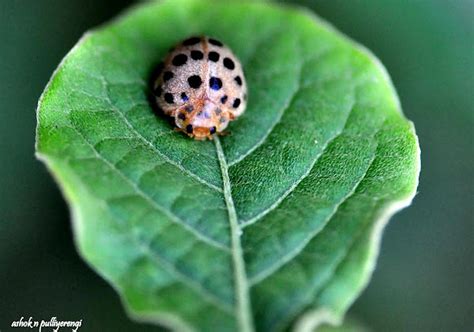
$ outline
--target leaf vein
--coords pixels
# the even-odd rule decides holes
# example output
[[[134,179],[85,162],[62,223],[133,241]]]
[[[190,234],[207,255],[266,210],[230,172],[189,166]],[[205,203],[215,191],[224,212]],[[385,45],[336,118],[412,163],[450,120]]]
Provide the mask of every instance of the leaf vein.
[[[165,214],[168,218],[188,231],[194,235],[194,236],[207,244],[224,251],[229,251],[230,248],[215,240],[206,236],[187,224],[175,214],[160,205],[147,194],[144,192],[130,179],[119,169],[112,163],[101,155],[96,149],[77,128],[71,127],[83,140],[92,150],[96,157],[98,159],[105,163],[106,165],[114,171],[125,181],[130,185],[137,195],[144,199],[148,203],[157,210],[158,210]]]
[[[142,252],[146,256],[151,258],[154,263],[163,267],[166,271],[172,275],[180,282],[193,290],[204,297],[208,302],[212,304],[219,309],[223,310],[228,313],[232,312],[232,308],[227,303],[205,288],[201,284],[190,277],[178,269],[172,264],[165,259],[160,256],[154,251],[150,248],[148,244],[144,244],[137,238],[133,232],[125,231],[124,234],[129,237]],[[107,201],[102,200],[103,204],[108,207]]]
[[[192,172],[187,169],[182,165],[171,159],[165,154],[158,149],[136,129],[125,115],[118,109],[115,106],[108,94],[108,82],[101,76],[101,80],[105,93],[105,98],[110,107],[112,108],[112,112],[116,113],[124,122],[127,127],[141,140],[168,163],[173,165],[179,169],[179,170],[207,186],[218,192],[222,192],[222,189],[208,182],[196,174]]]
[[[234,166],[242,161],[250,155],[259,147],[263,144],[276,127],[281,121],[285,113],[291,104],[294,100],[301,88],[301,76],[304,65],[308,62],[322,57],[327,53],[331,51],[331,49],[325,49],[324,51],[307,59],[302,59],[299,63],[297,74],[297,83],[294,90],[293,90],[277,113],[276,121],[269,127],[267,131],[256,144],[249,149],[231,162],[229,163],[229,167]],[[298,43],[295,44],[298,45]]]
[[[293,312],[288,312],[288,315],[279,321],[276,328],[278,330],[285,326],[299,313],[301,308],[305,306],[310,305],[311,302],[318,297],[318,293],[324,292],[324,287],[331,281],[339,268],[344,262],[351,252],[351,248],[356,245],[358,240],[364,234],[365,228],[370,226],[370,222],[369,225],[364,225],[360,231],[351,239],[350,243],[346,246],[344,251],[339,259],[330,271],[326,281],[319,289],[310,289],[316,287],[311,287],[306,293],[298,307],[294,306],[290,310]],[[316,294],[312,294],[315,290]]]
[[[251,278],[250,283],[253,286],[259,283],[281,268],[289,262],[295,257],[302,252],[309,242],[317,236],[326,227],[337,212],[340,206],[354,195],[362,182],[365,178],[377,156],[376,150],[376,146],[374,151],[375,151],[368,164],[364,172],[348,193],[335,205],[333,210],[329,216],[324,221],[321,228],[317,229],[309,234],[305,239],[300,242],[300,245],[286,255],[275,264],[257,274]],[[382,126],[372,135],[375,136],[380,132]]]
[[[292,251],[288,252],[285,256],[278,260],[278,263],[275,264],[257,274],[250,279],[250,284],[253,286],[261,282],[285,265],[293,259],[300,253],[301,253],[308,243],[320,233],[330,221],[336,213],[338,209],[342,204],[353,196],[361,182],[363,181],[368,170],[372,164],[375,159],[375,153],[371,159],[366,170],[359,180],[355,184],[351,190],[334,206],[333,210],[324,221],[321,226],[323,226],[316,229],[312,232],[305,238]]]

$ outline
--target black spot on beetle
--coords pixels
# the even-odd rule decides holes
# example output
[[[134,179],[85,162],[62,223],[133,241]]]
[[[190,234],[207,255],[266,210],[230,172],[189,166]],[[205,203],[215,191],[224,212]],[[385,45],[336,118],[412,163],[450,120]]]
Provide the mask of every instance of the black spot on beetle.
[[[163,75],[163,79],[164,81],[168,81],[174,77],[174,74],[172,72],[168,71],[166,71]]]
[[[186,117],[185,113],[179,113],[178,116],[178,118],[184,121],[186,118]]]
[[[202,52],[197,50],[193,50],[192,52],[191,50],[191,58],[194,60],[199,60],[203,59],[203,54]]]
[[[209,60],[215,62],[219,61],[220,56],[219,53],[212,51],[210,53],[209,51],[208,58]]]
[[[217,46],[223,46],[223,44],[219,41],[215,39],[211,38],[209,38],[209,43],[214,45]]]
[[[226,68],[230,70],[233,70],[235,68],[235,64],[234,63],[230,58],[226,57],[225,59],[224,57],[223,63]]]
[[[186,132],[188,133],[192,133],[193,131],[193,126],[190,124],[186,126]]]
[[[169,104],[173,104],[174,100],[173,95],[170,93],[165,93],[164,97],[165,101]]]
[[[211,77],[209,81],[209,85],[211,89],[216,90],[216,91],[221,89],[222,87],[222,83],[221,79],[220,79],[216,77]]]
[[[224,104],[225,104],[228,98],[227,94],[226,96],[225,94],[221,99],[221,103]]]
[[[236,83],[240,86],[242,85],[242,80],[240,76],[236,76],[234,79]]]
[[[186,102],[187,100],[188,102],[189,98],[184,91],[183,93],[182,91],[181,96],[182,101]]]
[[[232,108],[238,108],[241,102],[242,101],[238,98],[237,97],[234,101],[232,106],[234,107]]]
[[[187,81],[191,88],[197,89],[201,86],[202,82],[201,77],[198,75],[193,75],[189,77],[188,77]]]
[[[201,39],[198,37],[191,37],[183,41],[183,45],[188,46],[194,45],[200,42]]]
[[[187,61],[187,56],[184,54],[179,54],[173,57],[172,64],[176,66],[180,66],[184,65]]]

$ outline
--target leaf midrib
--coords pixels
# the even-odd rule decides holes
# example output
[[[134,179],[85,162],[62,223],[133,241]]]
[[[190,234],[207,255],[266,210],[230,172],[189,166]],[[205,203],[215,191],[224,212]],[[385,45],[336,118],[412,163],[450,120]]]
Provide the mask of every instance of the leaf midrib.
[[[226,203],[228,210],[228,214],[231,233],[232,258],[234,271],[234,277],[236,301],[236,315],[241,332],[250,332],[254,331],[253,316],[250,301],[248,278],[247,278],[243,256],[243,251],[240,239],[241,238],[242,230],[239,224],[232,196],[230,179],[228,172],[228,165],[219,139],[216,135],[214,139],[221,170],[223,183],[223,190]]]

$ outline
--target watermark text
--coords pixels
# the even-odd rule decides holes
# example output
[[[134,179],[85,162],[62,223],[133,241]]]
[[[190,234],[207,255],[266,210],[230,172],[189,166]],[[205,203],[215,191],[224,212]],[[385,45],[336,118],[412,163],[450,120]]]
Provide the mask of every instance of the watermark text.
[[[55,317],[53,317],[49,320],[36,320],[32,317],[26,318],[22,316],[19,320],[16,320],[11,323],[11,328],[21,328],[38,329],[39,332],[42,332],[44,328],[46,332],[47,331],[51,331],[58,332],[62,327],[66,331],[65,329],[69,329],[73,332],[77,332],[82,325],[82,319],[75,321],[67,321],[59,320]]]

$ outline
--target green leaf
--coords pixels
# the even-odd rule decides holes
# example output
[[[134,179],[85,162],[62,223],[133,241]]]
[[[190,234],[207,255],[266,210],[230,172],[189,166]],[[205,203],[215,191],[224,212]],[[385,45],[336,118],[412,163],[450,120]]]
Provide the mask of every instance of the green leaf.
[[[292,327],[309,331],[323,322],[337,323],[367,283],[374,267],[383,226],[394,212],[409,204],[416,190],[419,167],[419,149],[413,126],[403,117],[396,94],[384,69],[370,53],[352,42],[309,12],[262,2],[224,2],[196,0],[171,0],[140,5],[113,22],[85,35],[61,63],[41,97],[38,109],[37,152],[58,181],[71,208],[76,242],[82,257],[117,290],[130,314],[141,320],[157,322],[178,330],[225,331],[276,331]],[[230,126],[231,135],[212,141],[195,141],[173,131],[169,121],[155,114],[148,100],[148,78],[154,67],[176,42],[194,34],[205,34],[219,38],[231,47],[243,63],[249,87],[249,102],[247,112]]]

